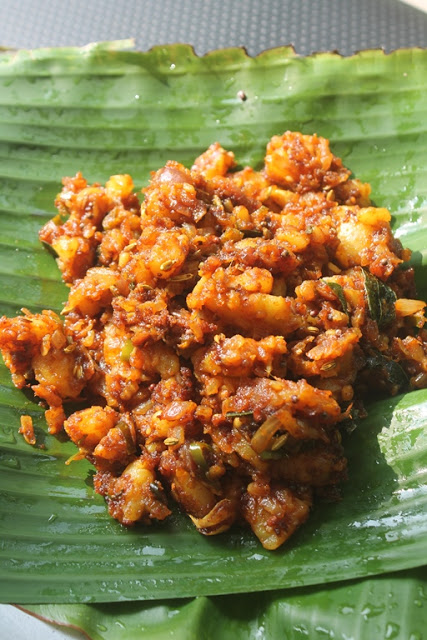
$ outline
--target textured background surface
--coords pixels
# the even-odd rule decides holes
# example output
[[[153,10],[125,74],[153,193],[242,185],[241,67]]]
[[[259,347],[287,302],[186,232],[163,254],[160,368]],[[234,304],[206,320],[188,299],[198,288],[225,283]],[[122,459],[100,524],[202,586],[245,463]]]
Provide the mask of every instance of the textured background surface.
[[[293,44],[298,54],[306,55],[318,51],[337,50],[344,55],[349,55],[360,49],[382,47],[387,51],[397,48],[415,46],[427,47],[427,14],[395,0],[139,0],[26,0],[1,0],[0,45],[27,48],[69,45],[83,45],[95,41],[134,38],[138,49],[146,50],[156,44],[183,42],[192,44],[199,55],[213,49],[234,46],[245,46],[249,54],[254,55],[265,49],[282,45]]]

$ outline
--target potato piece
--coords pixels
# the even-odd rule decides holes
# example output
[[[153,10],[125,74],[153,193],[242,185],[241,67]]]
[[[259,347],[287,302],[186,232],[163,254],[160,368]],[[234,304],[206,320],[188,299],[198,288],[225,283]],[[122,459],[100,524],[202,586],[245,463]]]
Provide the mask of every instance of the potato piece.
[[[109,178],[105,185],[106,192],[110,197],[115,198],[125,198],[131,194],[134,188],[133,180],[130,175],[126,174],[122,174],[120,175],[114,175]]]
[[[190,242],[187,235],[183,233],[175,231],[165,231],[159,235],[149,254],[148,265],[154,276],[161,279],[166,279],[179,272],[188,254],[190,247]]]
[[[346,181],[350,173],[347,169],[343,168],[341,161],[330,152],[328,140],[315,134],[311,136],[289,131],[280,136],[273,136],[267,146],[267,152],[265,158],[265,170],[268,177],[272,182],[291,190],[301,192],[316,190],[320,190],[326,186],[334,186]]]
[[[340,242],[336,250],[334,261],[344,269],[359,265],[363,267],[369,267],[372,274],[383,279],[388,278],[402,261],[402,247],[400,241],[392,236],[390,225],[390,213],[385,209],[381,208],[377,209],[372,207],[363,208],[355,207],[338,207],[334,208],[334,214],[337,219],[337,235]]]
[[[65,430],[72,441],[82,450],[86,452],[92,452],[98,444],[116,424],[119,419],[119,414],[109,407],[94,406],[75,412],[65,421],[64,426]]]
[[[64,353],[64,350],[51,349],[46,355],[38,354],[33,358],[32,363],[35,378],[41,385],[53,388],[58,395],[64,399],[71,399],[79,396],[84,384],[83,376],[79,377],[75,375],[76,360],[72,353]]]
[[[6,364],[12,373],[14,384],[21,388],[34,379],[40,384],[32,387],[36,394],[45,399],[52,406],[58,406],[62,399],[77,399],[85,383],[83,371],[79,366],[76,351],[67,352],[68,343],[59,317],[54,312],[44,312],[40,314],[32,314],[25,309],[25,315],[10,319],[4,317],[0,319],[0,348]]]
[[[94,485],[97,492],[106,497],[110,515],[125,525],[132,525],[139,520],[147,523],[152,519],[162,520],[171,513],[165,502],[162,486],[156,480],[155,475],[143,459],[139,458],[130,463],[118,478],[109,473],[99,473],[95,476]]]
[[[214,506],[216,502],[215,496],[212,491],[207,485],[197,478],[182,466],[178,466],[172,478],[171,485],[171,490],[174,497],[184,508],[187,513],[197,518],[202,518],[208,514]]]
[[[283,368],[282,357],[287,351],[286,340],[280,336],[269,336],[259,341],[236,334],[230,338],[219,337],[208,349],[200,349],[194,354],[193,359],[196,376],[200,378],[219,375],[237,377],[245,377],[253,374],[269,376],[272,372],[277,373]]]
[[[66,307],[64,309],[64,314],[73,311],[77,311],[81,314],[86,316],[93,317],[103,309],[109,305],[112,299],[115,294],[125,295],[130,291],[127,282],[122,278],[118,272],[106,267],[97,267],[89,269],[85,277],[77,282],[71,289]]]
[[[216,270],[212,276],[204,276],[199,280],[192,293],[186,298],[189,309],[200,309],[205,306],[210,311],[218,315],[223,321],[247,330],[252,329],[285,336],[293,332],[304,324],[304,305],[293,299],[262,293],[253,293],[249,292],[241,286],[240,290],[233,288],[233,284],[237,287],[245,281],[235,279],[225,270],[221,268]]]
[[[235,162],[233,153],[223,149],[217,141],[211,145],[203,154],[196,158],[192,167],[192,171],[196,171],[208,179],[210,179],[215,176],[223,176],[234,166]]]
[[[290,488],[271,488],[267,486],[258,486],[254,482],[248,486],[247,494],[243,498],[242,514],[265,549],[272,550],[276,549],[283,544],[308,517],[311,504],[309,497],[302,501]]]

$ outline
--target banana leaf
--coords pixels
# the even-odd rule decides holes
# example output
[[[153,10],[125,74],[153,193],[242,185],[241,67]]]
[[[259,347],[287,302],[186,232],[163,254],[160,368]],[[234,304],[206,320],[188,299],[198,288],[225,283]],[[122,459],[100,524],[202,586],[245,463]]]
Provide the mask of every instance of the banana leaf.
[[[164,601],[86,605],[33,605],[24,609],[43,619],[83,630],[92,640],[115,640],[121,637],[127,640],[161,640],[168,638],[187,640],[194,638],[201,640],[254,640],[258,638],[265,640],[290,640],[361,639],[380,638],[389,639],[422,640],[427,622],[427,607],[426,568],[420,568],[368,579],[347,582],[322,588],[312,587],[281,591],[175,600]]]
[[[0,312],[12,315],[24,306],[34,311],[47,307],[59,310],[67,295],[52,256],[37,242],[38,227],[55,212],[52,204],[62,176],[81,170],[88,180],[104,182],[113,173],[130,173],[140,188],[148,181],[149,173],[173,157],[187,165],[215,139],[235,152],[240,165],[260,166],[269,136],[291,129],[329,137],[333,150],[360,179],[371,182],[375,204],[390,208],[396,233],[412,250],[420,291],[426,295],[427,205],[427,51],[414,49],[392,52],[366,51],[349,58],[327,53],[301,59],[290,49],[274,49],[252,59],[239,49],[222,50],[198,59],[187,45],[158,47],[146,53],[125,50],[131,44],[121,42],[74,48],[8,52],[0,55]],[[349,478],[340,503],[317,503],[309,522],[279,552],[266,552],[249,532],[237,529],[215,538],[203,538],[178,511],[166,524],[125,529],[108,517],[103,500],[92,491],[90,464],[83,461],[65,467],[64,461],[76,451],[72,444],[46,434],[42,410],[30,395],[13,389],[8,372],[0,367],[0,601],[20,603],[77,603],[195,597],[320,585],[422,566],[427,550],[427,390],[372,402],[368,416],[345,440],[349,461]],[[28,446],[17,433],[21,414],[30,414],[35,422],[38,447]]]

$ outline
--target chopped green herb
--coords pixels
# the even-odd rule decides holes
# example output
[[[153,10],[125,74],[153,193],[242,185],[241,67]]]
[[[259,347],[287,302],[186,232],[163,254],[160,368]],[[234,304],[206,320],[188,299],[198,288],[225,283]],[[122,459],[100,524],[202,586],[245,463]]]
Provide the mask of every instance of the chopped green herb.
[[[284,451],[279,449],[280,450],[265,450],[259,454],[261,459],[264,460],[278,460],[284,457]]]
[[[252,416],[253,415],[253,411],[251,410],[247,410],[249,411],[245,411],[227,412],[225,415],[227,419],[232,419],[238,417]]]

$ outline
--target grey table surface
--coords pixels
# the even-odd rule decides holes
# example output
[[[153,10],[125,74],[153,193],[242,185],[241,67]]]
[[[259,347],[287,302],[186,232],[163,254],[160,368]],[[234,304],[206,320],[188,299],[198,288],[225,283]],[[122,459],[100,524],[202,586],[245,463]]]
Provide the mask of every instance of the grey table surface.
[[[199,56],[213,49],[234,46],[244,46],[250,55],[255,55],[265,49],[292,44],[298,54],[307,55],[318,51],[337,50],[344,55],[349,55],[361,49],[383,48],[387,51],[402,47],[427,46],[427,14],[397,0],[126,0],[0,0],[0,45],[18,48],[34,48],[52,46],[85,45],[90,42],[134,38],[137,49],[146,50],[157,44],[183,42],[192,44]]]
[[[381,48],[388,52],[398,48],[415,47],[427,48],[427,13],[395,0],[220,0],[103,0],[0,0],[0,46],[14,48],[34,48],[56,46],[82,46],[92,42],[133,38],[137,49],[144,51],[155,45],[180,42],[191,44],[199,56],[218,48],[244,46],[250,55],[256,55],[263,50],[279,46],[292,45],[299,55],[309,55],[316,52],[336,50],[343,55],[350,55],[362,49]],[[56,629],[29,616],[9,605],[0,605],[0,640],[59,640],[83,638],[78,632]]]

